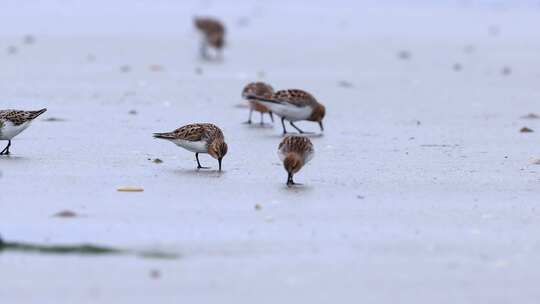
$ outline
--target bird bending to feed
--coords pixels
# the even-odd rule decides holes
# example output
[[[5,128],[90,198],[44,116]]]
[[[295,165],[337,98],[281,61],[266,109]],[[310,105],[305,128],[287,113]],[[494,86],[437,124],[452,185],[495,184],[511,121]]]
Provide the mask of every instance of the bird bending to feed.
[[[270,85],[263,82],[252,82],[245,86],[242,92],[242,97],[248,100],[250,109],[248,122],[246,123],[251,124],[251,120],[253,111],[261,112],[261,120],[260,124],[263,125],[263,121],[264,113],[268,113],[270,117],[272,122],[274,121],[272,113],[269,108],[261,103],[254,99],[249,98],[248,96],[258,96],[266,98],[271,98],[274,93],[274,89]]]
[[[205,169],[209,167],[202,167],[200,163],[198,155],[201,153],[206,153],[218,160],[219,168],[220,172],[222,168],[222,159],[227,153],[228,147],[224,140],[224,136],[219,127],[209,123],[199,123],[195,124],[189,124],[179,128],[171,132],[163,133],[154,133],[154,137],[156,138],[168,140],[177,145],[191,152],[195,153],[197,164],[197,169]]]
[[[0,153],[0,155],[9,155],[10,153],[11,140],[27,128],[28,128],[33,120],[48,110],[46,108],[36,111],[8,110],[0,110],[0,140],[7,140],[8,144]]]
[[[309,93],[302,90],[295,89],[279,90],[270,98],[254,95],[247,96],[247,98],[257,100],[261,103],[266,106],[274,113],[281,117],[281,119],[283,130],[283,134],[287,133],[284,121],[288,120],[291,126],[293,127],[301,133],[305,133],[294,124],[294,122],[304,120],[318,122],[322,132],[324,130],[322,121],[325,115],[325,107],[321,104]]]
[[[314,154],[314,150],[313,145],[309,138],[300,136],[286,136],[279,145],[278,150],[278,154],[283,163],[284,167],[288,174],[287,183],[288,186],[296,185],[293,180],[293,175],[299,171],[303,166],[313,158]]]
[[[208,53],[209,48],[215,49],[218,53],[220,57],[223,48],[225,44],[225,27],[222,22],[216,19],[208,17],[196,17],[194,20],[195,27],[197,28],[202,35],[200,50],[201,57],[208,60],[212,58],[210,56]]]

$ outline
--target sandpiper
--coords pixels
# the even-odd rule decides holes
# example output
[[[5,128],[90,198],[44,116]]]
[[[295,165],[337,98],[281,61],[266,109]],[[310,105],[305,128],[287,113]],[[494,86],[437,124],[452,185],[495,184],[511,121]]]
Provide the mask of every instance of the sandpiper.
[[[287,183],[288,186],[296,185],[293,180],[293,175],[299,171],[303,166],[313,158],[314,154],[314,150],[313,145],[309,138],[300,136],[286,136],[279,145],[278,150],[278,154],[283,163],[284,167],[288,174]]]
[[[208,52],[208,49],[211,48],[215,49],[221,58],[221,52],[225,44],[225,27],[222,22],[214,18],[206,17],[196,17],[194,20],[195,27],[197,28],[202,35],[200,50],[200,54],[202,58],[207,60],[212,59]]]
[[[198,155],[201,153],[206,153],[218,160],[220,172],[222,168],[222,158],[227,154],[228,147],[224,140],[224,136],[220,128],[210,123],[198,123],[196,124],[189,124],[179,128],[171,132],[161,133],[154,133],[154,138],[164,139],[168,140],[177,145],[191,152],[195,153],[197,164],[197,169],[206,169],[209,167],[202,167],[200,163]]]
[[[46,108],[36,111],[8,110],[0,110],[0,140],[7,140],[8,144],[0,153],[0,155],[9,155],[10,153],[11,140],[27,128],[28,128],[33,120],[48,110]]]
[[[271,85],[267,84],[263,82],[253,82],[245,86],[242,92],[242,97],[248,100],[250,109],[248,121],[245,123],[252,124],[252,119],[251,121],[253,111],[260,112],[261,118],[260,124],[263,125],[264,123],[263,121],[264,113],[268,113],[270,117],[272,122],[274,121],[272,112],[266,106],[254,99],[247,98],[250,96],[258,96],[266,98],[270,98],[274,95],[274,90]]]
[[[247,98],[257,100],[269,108],[274,113],[280,116],[283,129],[283,134],[287,133],[284,121],[288,120],[291,126],[293,127],[301,133],[306,133],[297,127],[293,122],[305,120],[318,122],[322,132],[324,130],[322,121],[325,115],[325,107],[321,104],[309,93],[302,90],[294,89],[277,91],[270,99],[262,96],[252,95],[247,96]]]

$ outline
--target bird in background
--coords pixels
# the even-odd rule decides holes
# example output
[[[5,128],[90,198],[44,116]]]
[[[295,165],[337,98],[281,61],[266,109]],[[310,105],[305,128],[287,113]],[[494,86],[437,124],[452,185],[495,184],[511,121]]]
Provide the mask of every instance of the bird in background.
[[[322,133],[324,130],[323,123],[323,119],[325,116],[325,107],[320,103],[309,93],[305,91],[297,89],[288,89],[275,92],[271,98],[255,95],[256,94],[245,96],[249,99],[253,99],[258,101],[270,109],[272,112],[281,117],[281,119],[283,130],[283,134],[288,134],[285,125],[285,120],[289,121],[290,125],[300,133],[306,133],[295,125],[295,122],[304,120],[318,122]]]
[[[213,124],[207,123],[197,123],[195,124],[189,124],[179,128],[171,132],[161,133],[154,133],[155,138],[167,140],[191,152],[195,153],[197,164],[197,169],[207,169],[208,167],[201,166],[199,159],[199,154],[208,154],[218,160],[219,170],[220,172],[222,169],[222,159],[227,154],[228,148],[227,144],[225,142],[223,133],[220,128]]]
[[[264,114],[268,113],[272,122],[274,122],[273,114],[268,107],[264,105],[260,102],[254,99],[249,98],[249,96],[258,96],[266,98],[270,98],[274,95],[274,90],[272,86],[263,82],[252,82],[245,86],[242,92],[242,97],[248,100],[249,110],[249,118],[247,124],[252,124],[252,115],[253,111],[259,112],[261,116],[260,124],[263,125]]]
[[[45,108],[40,110],[34,111],[10,110],[0,110],[0,140],[7,140],[8,142],[7,146],[1,151],[0,150],[0,155],[9,155],[10,153],[11,142],[13,138],[29,127],[32,121],[39,116],[48,110]]]
[[[291,186],[296,184],[293,179],[294,174],[298,173],[302,167],[314,157],[314,150],[312,142],[309,138],[301,136],[286,136],[278,146],[278,154],[280,159],[283,163],[285,169],[288,175],[286,185]]]
[[[200,54],[201,57],[206,60],[218,59],[222,59],[222,52],[225,45],[225,36],[226,30],[224,24],[220,21],[214,18],[210,17],[194,17],[194,24],[197,30],[201,33]],[[210,49],[215,50],[217,56],[210,56]]]

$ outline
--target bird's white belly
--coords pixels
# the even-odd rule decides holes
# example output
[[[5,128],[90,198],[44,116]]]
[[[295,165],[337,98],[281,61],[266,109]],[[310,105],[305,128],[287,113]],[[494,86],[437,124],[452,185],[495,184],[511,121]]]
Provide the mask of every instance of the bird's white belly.
[[[287,105],[277,104],[269,102],[261,102],[266,106],[271,109],[271,111],[280,116],[285,118],[290,121],[294,121],[305,120],[311,116],[312,112],[312,108],[308,106],[299,107],[292,105]]]
[[[207,153],[207,142],[203,140],[201,141],[191,141],[185,140],[178,139],[174,140],[171,140],[172,142],[181,147],[191,152],[196,153]]]
[[[3,121],[3,125],[0,130],[0,140],[10,140],[17,135],[26,129],[30,124],[30,122],[26,122],[20,125],[14,125],[12,122],[8,121]]]

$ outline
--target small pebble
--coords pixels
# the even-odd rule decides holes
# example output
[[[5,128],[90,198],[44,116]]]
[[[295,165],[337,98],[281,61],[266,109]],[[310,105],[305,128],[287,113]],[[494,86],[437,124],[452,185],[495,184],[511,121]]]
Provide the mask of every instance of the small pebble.
[[[35,43],[35,37],[32,35],[25,35],[23,38],[23,43],[26,44],[30,45]]]
[[[403,50],[399,52],[398,53],[398,58],[403,60],[407,60],[411,58],[411,53],[409,51]]]
[[[262,206],[258,204],[255,204],[254,209],[258,211],[262,210]]]
[[[535,131],[527,127],[524,127],[520,129],[520,132],[523,133],[530,133]]]
[[[521,117],[523,119],[539,119],[540,117],[540,116],[534,113],[530,113]]]
[[[139,113],[135,110],[131,110],[127,113],[129,114],[132,115],[136,115]]]
[[[152,162],[156,164],[160,164],[164,162],[160,159],[158,158],[155,158]]]
[[[70,210],[63,210],[53,215],[53,217],[70,218],[77,217],[77,214],[74,212]]]
[[[152,71],[157,72],[165,70],[163,69],[165,68],[161,65],[155,64],[154,65],[150,65],[149,68]]]
[[[338,82],[338,86],[344,88],[352,88],[353,86],[354,85],[350,82],[345,80],[342,80]]]
[[[19,49],[15,46],[8,46],[7,50],[8,54],[16,54],[18,50]]]
[[[156,279],[157,279],[161,277],[161,272],[159,270],[155,269],[151,270],[149,274],[151,278]]]
[[[130,72],[131,71],[131,67],[128,65],[123,65],[120,67],[120,71],[124,73]]]

